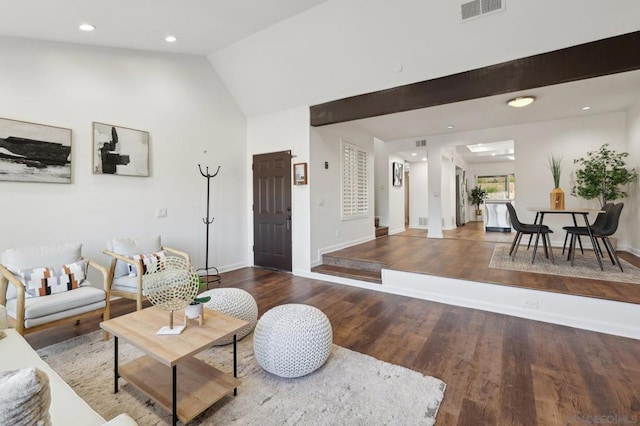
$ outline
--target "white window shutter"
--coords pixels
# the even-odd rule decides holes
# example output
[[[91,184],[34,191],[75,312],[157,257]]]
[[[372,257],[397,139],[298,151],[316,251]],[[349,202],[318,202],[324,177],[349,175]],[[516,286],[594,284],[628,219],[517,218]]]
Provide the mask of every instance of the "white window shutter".
[[[342,219],[349,219],[367,217],[369,210],[368,199],[369,201],[368,180],[368,153],[361,148],[343,141],[342,146],[342,215]]]

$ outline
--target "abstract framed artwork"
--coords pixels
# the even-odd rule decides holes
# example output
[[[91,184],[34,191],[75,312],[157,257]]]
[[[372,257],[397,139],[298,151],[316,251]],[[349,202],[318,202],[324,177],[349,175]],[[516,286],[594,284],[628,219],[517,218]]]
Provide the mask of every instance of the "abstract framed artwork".
[[[71,183],[71,148],[72,130],[70,129],[15,120],[0,118],[0,180],[5,181],[37,182],[52,183]]]
[[[393,186],[396,187],[400,187],[402,186],[403,178],[403,164],[398,162],[393,162]]]
[[[93,122],[93,129],[94,154],[93,169],[94,174],[107,174],[131,176],[149,176],[149,132],[108,124]]]

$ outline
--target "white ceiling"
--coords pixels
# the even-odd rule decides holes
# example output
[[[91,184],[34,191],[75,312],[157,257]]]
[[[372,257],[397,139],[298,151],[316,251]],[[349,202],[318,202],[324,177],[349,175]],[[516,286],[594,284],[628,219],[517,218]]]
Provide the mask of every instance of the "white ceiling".
[[[623,73],[534,89],[510,94],[500,95],[377,117],[353,121],[349,124],[382,140],[387,141],[411,138],[429,140],[429,136],[447,134],[505,126],[627,110],[640,102],[640,71]],[[511,108],[506,105],[507,100],[525,94],[534,95],[537,99],[532,105],[522,108]],[[415,150],[395,153],[409,161],[416,161],[423,155],[419,150],[417,156],[410,156]],[[487,161],[487,157],[479,158],[469,155],[467,162],[480,162]],[[591,106],[587,112],[582,110],[582,106]],[[456,127],[448,129],[449,124]]]
[[[208,55],[252,34],[323,3],[328,0],[120,0],[98,1],[76,0],[22,0],[3,5],[0,15],[0,36],[15,37],[164,52]],[[378,117],[346,123],[386,141],[410,138],[429,140],[429,136],[533,122],[626,110],[640,101],[640,71],[626,73],[541,88],[505,95],[501,95]],[[537,96],[537,101],[529,107],[520,109],[508,108],[505,101],[523,93]],[[427,153],[414,150],[398,153],[408,161],[419,161]],[[77,30],[80,23],[90,23],[96,26],[96,31],[88,33]],[[178,38],[177,43],[168,43],[163,39],[170,34]],[[486,157],[480,158],[469,156],[467,162],[486,161]],[[587,105],[592,107],[588,112],[579,108]]]
[[[0,36],[14,37],[156,51],[205,55],[212,53],[252,34],[327,1],[323,0],[111,0],[107,1],[69,0],[19,0],[15,1],[3,1],[0,11]],[[97,27],[95,31],[88,33],[80,31],[77,27],[83,23],[90,23]],[[177,42],[169,44],[164,39],[169,34],[177,36]]]

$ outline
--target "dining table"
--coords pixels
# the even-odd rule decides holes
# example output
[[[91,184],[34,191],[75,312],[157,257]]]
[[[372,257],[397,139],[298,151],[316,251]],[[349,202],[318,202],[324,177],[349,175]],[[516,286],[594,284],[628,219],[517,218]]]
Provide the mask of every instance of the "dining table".
[[[604,270],[601,258],[589,221],[589,215],[593,213],[598,214],[603,212],[601,209],[577,208],[553,209],[549,207],[527,207],[527,210],[536,213],[536,217],[534,223],[538,228],[531,263],[535,262],[538,244],[540,236],[545,215],[552,214],[567,214],[572,216],[574,226],[578,227],[576,216],[582,216],[596,257],[601,270]],[[548,250],[552,250],[550,246]]]

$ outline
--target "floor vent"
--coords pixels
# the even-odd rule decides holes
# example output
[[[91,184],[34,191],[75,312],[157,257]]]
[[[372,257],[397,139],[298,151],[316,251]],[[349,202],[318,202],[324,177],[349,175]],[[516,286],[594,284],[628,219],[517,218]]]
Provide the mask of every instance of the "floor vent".
[[[505,10],[505,0],[475,0],[467,2],[461,4],[461,13],[462,21]]]

